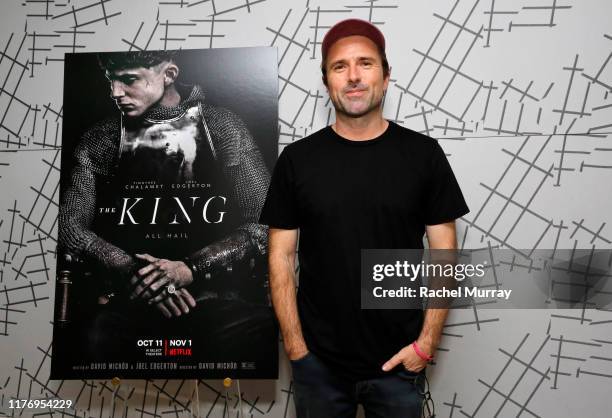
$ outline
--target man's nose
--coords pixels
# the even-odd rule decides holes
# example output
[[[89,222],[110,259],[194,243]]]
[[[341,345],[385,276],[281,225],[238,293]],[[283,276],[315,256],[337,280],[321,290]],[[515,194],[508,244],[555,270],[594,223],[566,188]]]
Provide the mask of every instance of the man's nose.
[[[350,64],[348,67],[348,74],[347,74],[349,79],[348,81],[352,83],[356,83],[360,81],[360,69],[358,65],[356,64]]]
[[[114,81],[111,81],[111,98],[116,99],[125,95],[123,88],[120,82],[116,80],[112,80]]]

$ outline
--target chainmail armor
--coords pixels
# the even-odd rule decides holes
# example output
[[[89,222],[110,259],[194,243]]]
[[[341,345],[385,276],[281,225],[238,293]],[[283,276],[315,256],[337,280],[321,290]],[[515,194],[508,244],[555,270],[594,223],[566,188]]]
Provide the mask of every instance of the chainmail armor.
[[[175,107],[158,106],[148,111],[143,117],[153,120],[165,120],[181,115],[189,107],[199,102],[209,129],[215,151],[224,173],[230,181],[231,187],[240,210],[243,223],[234,231],[224,238],[205,247],[190,256],[185,260],[193,272],[195,281],[201,280],[210,271],[228,266],[234,261],[251,254],[265,255],[267,244],[267,227],[258,223],[259,214],[263,205],[270,179],[268,171],[261,155],[243,121],[230,111],[203,103],[204,96],[199,86],[194,86],[188,97]],[[96,208],[96,184],[114,173],[118,158],[120,139],[120,120],[114,117],[98,123],[86,132],[77,146],[74,155],[74,164],[69,184],[62,198],[59,225],[59,243],[62,250],[84,261],[91,262],[108,272],[123,278],[129,278],[135,273],[138,264],[131,255],[100,237],[91,230]]]

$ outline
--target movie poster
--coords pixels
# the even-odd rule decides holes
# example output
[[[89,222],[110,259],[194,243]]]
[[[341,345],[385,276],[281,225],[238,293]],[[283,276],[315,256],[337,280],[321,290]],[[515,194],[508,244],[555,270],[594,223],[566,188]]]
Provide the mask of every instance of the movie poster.
[[[278,378],[278,331],[269,299],[267,265],[267,228],[258,222],[277,152],[278,85],[276,49],[265,47],[200,50],[112,52],[65,55],[65,68],[57,278],[51,379],[116,378]]]

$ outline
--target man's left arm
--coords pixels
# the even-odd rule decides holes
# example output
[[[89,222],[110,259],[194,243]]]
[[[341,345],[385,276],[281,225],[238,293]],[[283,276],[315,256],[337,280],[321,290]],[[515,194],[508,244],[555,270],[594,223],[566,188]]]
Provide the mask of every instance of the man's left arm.
[[[425,310],[424,322],[419,336],[415,343],[420,353],[416,352],[414,346],[411,344],[402,349],[383,365],[383,370],[388,371],[392,369],[401,363],[408,370],[415,372],[419,372],[426,367],[428,361],[422,357],[433,356],[439,344],[444,324],[448,315],[448,308],[429,308]],[[445,223],[436,225],[426,225],[426,232],[430,249],[457,249],[455,221]]]

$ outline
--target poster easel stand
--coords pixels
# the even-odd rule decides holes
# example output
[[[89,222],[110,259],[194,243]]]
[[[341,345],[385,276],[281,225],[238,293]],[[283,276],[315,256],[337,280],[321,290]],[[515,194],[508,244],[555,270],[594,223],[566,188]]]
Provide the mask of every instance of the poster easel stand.
[[[193,379],[194,386],[194,390],[192,393],[191,413],[191,417],[194,418],[200,418],[200,412],[199,391],[199,380],[197,379]]]
[[[111,379],[111,385],[113,386],[113,390],[111,398],[111,414],[115,415],[114,414],[115,408],[115,403],[116,397],[120,387],[121,381],[120,377],[115,377]]]
[[[191,418],[200,418],[199,385],[199,379],[193,379],[194,389],[192,393],[192,401],[189,410]],[[115,404],[116,397],[121,385],[121,380],[118,376],[111,379],[111,384],[113,387],[113,392],[111,398],[111,413],[114,413],[116,405]],[[240,380],[236,378],[236,382],[238,401],[238,418],[243,418],[243,414],[242,399],[240,385]],[[223,385],[226,390],[226,405],[229,398],[229,388],[232,386],[233,380],[227,376],[223,381]],[[226,408],[228,417],[230,417],[229,412],[229,408]],[[225,411],[224,413],[224,418],[225,418]]]
[[[243,418],[242,398],[241,394],[240,385],[240,380],[236,379],[237,386],[238,406],[239,410],[238,411],[238,418]],[[223,385],[226,389],[225,398],[226,399],[225,404],[227,405],[230,398],[229,388],[232,386],[233,381],[230,377],[226,377],[223,381]],[[225,411],[227,411],[227,417],[230,418],[229,408],[227,406],[224,410],[223,418],[225,418]]]

